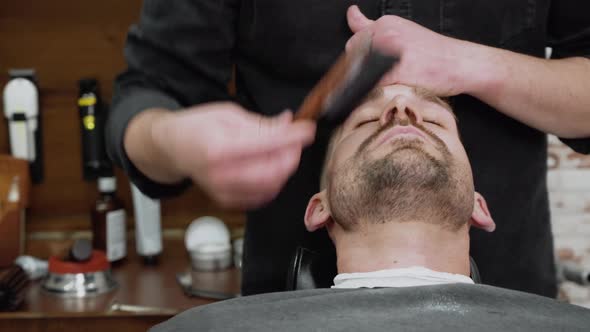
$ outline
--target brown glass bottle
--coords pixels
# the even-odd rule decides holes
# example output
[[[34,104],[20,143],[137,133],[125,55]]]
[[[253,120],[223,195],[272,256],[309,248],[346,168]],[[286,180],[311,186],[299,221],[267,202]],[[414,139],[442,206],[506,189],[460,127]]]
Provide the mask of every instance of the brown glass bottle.
[[[100,196],[93,209],[91,217],[92,221],[93,243],[93,248],[97,250],[101,250],[105,252],[110,262],[116,262],[126,257],[126,214],[121,202],[116,196],[116,181],[115,177],[99,177],[98,182]]]

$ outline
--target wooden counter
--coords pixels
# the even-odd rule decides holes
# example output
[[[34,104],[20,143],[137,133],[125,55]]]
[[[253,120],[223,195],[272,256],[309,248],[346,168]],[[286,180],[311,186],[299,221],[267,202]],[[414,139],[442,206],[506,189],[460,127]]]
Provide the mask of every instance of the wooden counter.
[[[123,331],[127,332],[138,331],[145,331],[150,327],[171,317],[180,312],[195,306],[216,302],[211,299],[186,296],[176,280],[176,273],[189,269],[189,257],[183,250],[181,241],[165,241],[164,250],[157,266],[144,266],[135,253],[134,246],[130,245],[127,258],[113,267],[113,274],[119,285],[117,289],[109,293],[86,299],[64,299],[47,293],[41,289],[41,282],[34,282],[29,289],[24,303],[17,312],[0,313],[0,331],[33,331],[37,332],[70,331],[107,332]],[[219,292],[239,293],[240,271],[234,268],[223,272],[207,273],[198,273],[200,289]],[[140,312],[113,310],[113,304],[150,307]]]

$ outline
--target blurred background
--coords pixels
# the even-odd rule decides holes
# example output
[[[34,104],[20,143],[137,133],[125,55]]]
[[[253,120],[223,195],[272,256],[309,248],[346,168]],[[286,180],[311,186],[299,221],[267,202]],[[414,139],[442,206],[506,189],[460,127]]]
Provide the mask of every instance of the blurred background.
[[[549,136],[548,165],[549,169],[548,176],[548,182],[554,243],[558,260],[577,262],[582,269],[589,270],[590,266],[590,156],[585,156],[574,152],[559,141],[556,137]],[[590,308],[590,287],[577,284],[566,280],[560,286],[560,294],[573,303]]]
[[[40,109],[43,119],[42,143],[44,155],[44,181],[32,187],[29,208],[27,212],[27,230],[29,237],[41,237],[52,232],[73,232],[89,230],[89,211],[97,197],[96,183],[83,180],[81,164],[81,147],[80,118],[78,112],[78,80],[90,77],[98,78],[103,100],[110,101],[112,94],[112,83],[115,76],[125,68],[123,49],[127,31],[130,25],[138,20],[142,0],[108,0],[96,2],[67,0],[51,1],[0,1],[0,86],[4,87],[9,78],[8,70],[14,68],[31,68],[35,70],[40,90]],[[203,215],[217,215],[232,228],[239,228],[245,218],[241,214],[220,210],[195,188],[180,197],[162,202],[163,226],[168,229],[183,229],[196,217]],[[127,224],[133,226],[131,196],[128,179],[117,169],[118,194],[130,213],[131,221]],[[6,121],[3,116],[4,125],[0,126],[0,153],[10,154]]]
[[[10,188],[10,176],[16,166],[0,158],[0,268],[6,268],[18,253],[45,260],[52,256],[69,260],[76,240],[93,238],[91,214],[101,197],[95,180],[84,180],[82,164],[81,117],[79,113],[80,79],[95,78],[100,88],[100,97],[109,104],[114,77],[125,68],[123,50],[128,28],[139,19],[142,0],[75,1],[71,0],[41,1],[0,1],[0,89],[4,89],[10,80],[9,70],[27,68],[34,69],[39,95],[39,113],[42,119],[40,143],[42,151],[43,181],[28,187],[22,180],[20,196],[26,200],[19,208],[26,206],[25,215],[8,218],[10,204],[4,204],[4,197]],[[242,213],[219,209],[195,186],[179,197],[161,202],[161,217],[163,249],[156,264],[144,264],[136,252],[134,209],[129,180],[116,168],[116,194],[122,203],[126,216],[125,220],[127,253],[125,258],[113,263],[113,276],[119,287],[105,295],[73,298],[61,298],[48,294],[39,280],[31,283],[26,291],[20,291],[21,286],[14,286],[18,278],[0,270],[0,331],[52,331],[77,330],[83,323],[86,331],[104,331],[110,328],[143,331],[185,309],[239,293],[239,268],[227,268],[215,274],[193,274],[206,293],[198,291],[189,297],[192,288],[181,287],[177,274],[191,266],[191,259],[187,253],[184,238],[188,226],[198,217],[215,216],[227,226],[230,244],[241,236],[245,217]],[[0,126],[0,157],[8,157],[11,152],[7,117],[2,103]],[[21,292],[15,312],[1,313],[14,305],[3,303],[3,290],[12,288]],[[226,229],[214,234],[226,237]]]

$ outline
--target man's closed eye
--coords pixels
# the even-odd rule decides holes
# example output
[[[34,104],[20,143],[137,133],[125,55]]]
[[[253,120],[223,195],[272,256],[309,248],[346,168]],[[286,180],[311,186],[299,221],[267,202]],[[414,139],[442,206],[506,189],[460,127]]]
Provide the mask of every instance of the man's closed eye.
[[[380,119],[376,118],[369,118],[371,119],[366,119],[358,122],[355,126],[355,129],[367,124],[378,121]]]
[[[434,125],[441,127],[442,127],[441,123],[437,122],[439,121],[427,119],[423,119],[423,122],[426,123]]]

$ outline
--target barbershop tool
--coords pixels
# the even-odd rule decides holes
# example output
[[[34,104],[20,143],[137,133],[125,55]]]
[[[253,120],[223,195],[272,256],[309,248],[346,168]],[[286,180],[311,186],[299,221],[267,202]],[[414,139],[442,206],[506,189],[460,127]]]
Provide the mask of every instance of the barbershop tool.
[[[96,202],[91,214],[93,239],[93,249],[105,252],[109,261],[112,262],[119,261],[125,258],[127,254],[127,244],[126,231],[127,227],[126,220],[126,212],[122,203],[116,195],[117,185],[115,176],[111,174],[111,176],[99,177],[98,182],[98,186],[100,195]]]
[[[185,234],[185,245],[191,258],[191,265],[194,270],[207,271],[217,271],[226,269],[230,267],[232,263],[232,247],[230,241],[230,233],[225,224],[220,219],[209,216],[206,216],[195,219],[189,226]]]
[[[42,289],[49,294],[66,298],[86,298],[109,292],[115,289],[117,285],[111,274],[110,265],[104,252],[95,250],[87,261],[81,262],[75,262],[65,261],[56,255],[49,258],[49,274],[42,283]]]
[[[123,304],[115,302],[109,307],[109,312],[125,312],[139,314],[150,314],[171,315],[175,315],[179,313],[177,310],[172,309],[155,307],[143,306],[127,304]]]
[[[8,128],[11,154],[16,158],[24,159],[28,161],[33,183],[40,183],[43,177],[43,172],[41,134],[41,118],[39,110],[39,91],[36,83],[35,72],[31,69],[9,70],[10,79],[6,85],[3,92],[4,111],[8,124]]]
[[[144,194],[132,183],[130,183],[134,210],[136,249],[138,254],[142,259],[144,264],[149,265],[153,265],[157,263],[158,257],[161,253],[163,249],[160,200],[152,199]]]
[[[100,97],[98,81],[95,79],[90,78],[79,80],[79,90],[78,107],[80,119],[80,123],[82,144],[81,144],[83,176],[85,180],[90,181],[102,176],[108,176],[112,168],[111,162],[106,153],[104,133],[105,129],[106,115],[107,111],[106,106],[102,101]]]
[[[240,274],[229,269],[232,263],[232,248],[229,231],[224,222],[217,218],[210,216],[206,216],[195,219],[189,226],[185,234],[185,245],[191,259],[191,268],[176,275],[176,279],[188,296],[192,296],[222,300],[239,296]]]
[[[17,264],[5,269],[0,270],[0,311],[10,310],[14,310],[23,302],[24,298],[25,292],[29,284],[29,280],[26,273]]]
[[[371,46],[369,41],[364,47],[342,54],[306,97],[295,116],[295,119],[307,119],[316,120],[323,119],[334,125],[338,125],[342,123],[376,85],[383,76],[387,72],[399,61],[399,57],[385,55]]]

